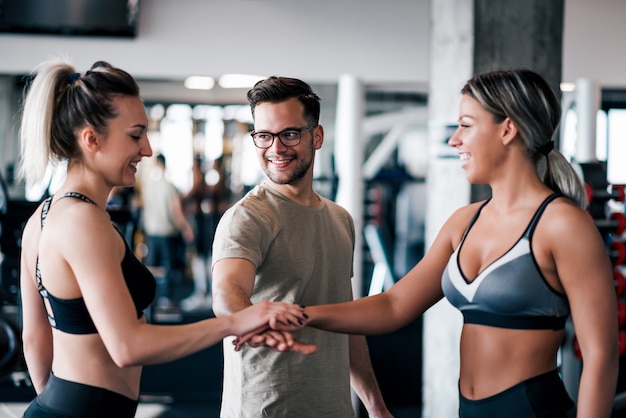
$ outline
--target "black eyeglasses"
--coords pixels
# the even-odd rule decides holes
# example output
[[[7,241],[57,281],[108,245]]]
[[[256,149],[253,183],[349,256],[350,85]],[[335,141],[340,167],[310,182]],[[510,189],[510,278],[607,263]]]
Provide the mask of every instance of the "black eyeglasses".
[[[300,128],[289,128],[277,133],[263,131],[257,132],[252,130],[251,134],[253,141],[256,147],[263,149],[269,148],[273,145],[275,137],[278,137],[280,142],[285,146],[290,147],[298,145],[301,139],[301,133],[304,131],[310,130],[319,125],[315,124]]]

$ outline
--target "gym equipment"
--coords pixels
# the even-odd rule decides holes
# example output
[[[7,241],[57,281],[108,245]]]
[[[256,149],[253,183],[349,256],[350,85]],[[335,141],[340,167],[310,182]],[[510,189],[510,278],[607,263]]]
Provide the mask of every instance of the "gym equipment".
[[[604,189],[595,189],[589,184],[585,182],[585,191],[587,195],[589,202],[602,201],[613,200],[623,202],[626,200],[626,193],[624,189],[624,185],[611,185]]]
[[[623,300],[618,300],[617,302],[618,314],[618,326],[621,328],[625,326],[626,324],[626,304]]]
[[[383,232],[380,227],[368,223],[364,228],[364,234],[367,244],[370,249],[372,259],[374,262],[374,267],[370,284],[368,295],[374,295],[382,292],[390,288],[397,280],[393,271],[390,256],[386,250],[384,243]]]
[[[609,233],[617,235],[622,235],[626,229],[626,218],[624,214],[620,212],[612,212],[608,219],[594,219],[596,226],[600,231],[602,235]]]
[[[623,264],[626,259],[626,247],[623,241],[615,240],[609,245],[609,255],[614,266],[618,266]]]
[[[8,371],[11,371],[18,356],[18,332],[12,324],[2,316],[0,316],[0,374],[3,374]]]
[[[624,330],[620,330],[618,334],[619,348],[619,356],[621,357],[625,355],[626,355],[626,331]]]
[[[13,304],[17,304],[18,293],[19,289],[19,271],[21,240],[21,236],[24,225],[37,206],[39,202],[14,201],[10,200],[7,203],[7,209],[5,213],[0,213],[0,288],[5,294],[6,303]]]
[[[624,294],[626,290],[626,279],[622,273],[620,272],[618,268],[614,268],[613,273],[613,275],[615,287],[617,297],[622,297]]]

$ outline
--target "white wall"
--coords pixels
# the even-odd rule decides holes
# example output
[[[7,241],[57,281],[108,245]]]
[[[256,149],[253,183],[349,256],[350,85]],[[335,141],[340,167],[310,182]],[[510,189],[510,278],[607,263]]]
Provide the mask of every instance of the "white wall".
[[[582,77],[588,77],[598,82],[604,87],[626,88],[626,0],[565,0],[564,42],[563,61],[563,80],[573,82]]]
[[[104,59],[129,71],[138,78],[183,78],[189,74],[219,75],[227,73],[245,73],[261,75],[279,74],[299,77],[311,82],[328,81],[336,82],[340,74],[349,73],[371,81],[399,82],[427,80],[428,0],[220,0],[140,0],[140,19],[138,36],[133,40],[40,36],[0,35],[0,73],[28,73],[37,63],[61,52],[67,53],[79,68],[85,68],[98,59]]]
[[[219,75],[227,73],[274,74],[295,76],[311,82],[336,82],[342,74],[352,74],[369,83],[410,82],[425,85],[428,81],[429,0],[141,0],[139,31],[137,39],[85,38],[52,36],[0,34],[0,74],[21,74],[29,72],[41,61],[62,54],[69,56],[79,70],[83,70],[96,60],[103,59],[128,70],[138,78],[181,79],[190,74]],[[626,37],[626,0],[565,0],[565,19],[563,81],[574,81],[579,77],[591,77],[607,87],[626,87],[626,54],[624,50]]]

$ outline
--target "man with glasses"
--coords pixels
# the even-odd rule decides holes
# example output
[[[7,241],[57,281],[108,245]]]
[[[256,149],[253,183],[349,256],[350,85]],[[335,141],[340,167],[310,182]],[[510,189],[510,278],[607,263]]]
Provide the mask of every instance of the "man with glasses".
[[[352,299],[351,282],[355,232],[352,218],[346,210],[313,190],[313,168],[315,153],[323,145],[324,131],[319,122],[320,100],[309,85],[300,80],[282,77],[271,77],[257,83],[248,93],[255,128],[251,135],[265,179],[225,213],[217,227],[213,250],[213,310],[217,316],[227,315],[263,300],[293,302],[305,305],[341,302]],[[367,409],[370,417],[391,417],[382,399],[371,365],[365,338],[321,331],[306,327],[297,334],[297,341],[290,335],[274,331],[262,333],[238,351],[233,350],[232,339],[224,340],[224,381],[221,418],[258,417],[348,418],[355,416],[351,403],[350,382]]]

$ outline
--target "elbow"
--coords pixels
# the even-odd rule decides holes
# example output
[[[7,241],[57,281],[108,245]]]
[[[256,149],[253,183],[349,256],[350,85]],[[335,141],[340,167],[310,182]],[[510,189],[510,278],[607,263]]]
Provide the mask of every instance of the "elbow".
[[[24,327],[21,337],[22,342],[21,343],[24,356],[28,363],[31,358],[40,359],[45,357],[51,359],[52,355],[52,338],[50,332],[45,332],[44,330],[40,333],[34,331],[29,333]]]
[[[222,299],[223,298],[216,297],[216,295],[214,295],[212,306],[213,313],[214,313],[216,317],[221,317],[229,315],[229,310],[228,310],[226,305]]]
[[[122,368],[137,366],[143,365],[143,362],[139,355],[132,349],[132,345],[128,343],[118,343],[114,344],[114,348],[108,350],[111,358],[117,367]]]
[[[212,302],[212,310],[216,317],[221,317],[225,316],[230,315],[236,311],[231,305],[233,304],[229,302],[228,296],[228,291],[214,286],[212,292],[213,299]]]

